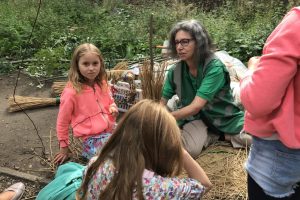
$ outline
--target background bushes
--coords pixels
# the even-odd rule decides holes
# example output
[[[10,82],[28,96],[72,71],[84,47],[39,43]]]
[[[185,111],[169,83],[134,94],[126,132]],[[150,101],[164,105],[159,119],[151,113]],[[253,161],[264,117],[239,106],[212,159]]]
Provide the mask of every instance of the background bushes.
[[[65,74],[69,64],[66,60],[70,59],[74,47],[83,42],[92,42],[100,48],[106,60],[108,67],[114,66],[119,59],[127,59],[131,60],[149,56],[149,15],[154,14],[154,45],[161,45],[168,36],[168,32],[173,24],[183,19],[194,18],[200,20],[208,30],[218,49],[225,50],[245,62],[249,57],[261,54],[262,47],[267,37],[288,10],[299,2],[290,2],[281,0],[273,1],[220,0],[212,2],[207,0],[199,1],[184,1],[168,0],[162,1],[88,0],[60,0],[42,1],[41,11],[31,40],[28,42],[38,5],[36,0],[2,0],[0,4],[0,58],[0,66],[6,66],[0,73],[11,70],[15,66],[9,65],[9,61],[23,58],[37,60],[26,66],[27,73],[36,76],[51,76]],[[156,54],[160,54],[160,50],[156,49]]]

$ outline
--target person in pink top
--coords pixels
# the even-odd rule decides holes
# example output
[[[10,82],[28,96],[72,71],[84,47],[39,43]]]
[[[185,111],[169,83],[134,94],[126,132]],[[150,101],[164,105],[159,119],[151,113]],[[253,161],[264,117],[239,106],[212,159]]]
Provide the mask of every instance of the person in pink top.
[[[283,199],[300,200],[300,90],[300,7],[295,7],[287,14],[271,34],[266,41],[261,58],[252,58],[249,62],[249,69],[251,73],[241,81],[241,100],[246,110],[244,127],[245,131],[254,136],[249,156],[245,166],[248,173],[248,190],[249,200]]]
[[[69,80],[61,95],[61,101],[58,115],[56,128],[60,149],[59,153],[54,157],[54,162],[60,164],[67,160],[70,154],[69,145],[69,127],[71,127],[74,136],[82,139],[83,143],[83,156],[89,159],[97,153],[110,136],[113,128],[115,125],[115,118],[118,113],[118,109],[113,99],[107,82],[107,78],[104,65],[104,61],[100,51],[97,47],[92,44],[86,43],[78,46],[75,50],[71,61],[71,65],[68,78]]]

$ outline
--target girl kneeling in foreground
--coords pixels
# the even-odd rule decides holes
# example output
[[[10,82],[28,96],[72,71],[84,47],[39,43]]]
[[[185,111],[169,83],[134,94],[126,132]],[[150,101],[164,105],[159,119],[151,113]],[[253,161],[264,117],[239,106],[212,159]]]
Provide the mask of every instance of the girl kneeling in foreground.
[[[114,133],[102,150],[99,156],[92,158],[87,168],[83,182],[77,193],[77,199],[172,199],[198,199],[211,188],[212,184],[202,168],[199,165],[182,147],[180,132],[175,119],[164,107],[153,101],[149,100],[142,100],[131,108],[121,119]],[[190,178],[181,178],[177,177],[182,171],[183,167]]]

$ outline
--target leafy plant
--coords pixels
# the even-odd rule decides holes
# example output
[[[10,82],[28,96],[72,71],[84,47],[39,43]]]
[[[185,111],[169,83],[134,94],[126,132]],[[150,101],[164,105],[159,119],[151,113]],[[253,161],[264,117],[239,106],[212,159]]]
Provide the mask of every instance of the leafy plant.
[[[42,7],[31,40],[27,42],[36,16],[37,1],[33,0],[23,1],[19,0],[11,1],[0,1],[0,15],[1,19],[0,26],[0,58],[15,60],[31,58],[37,60],[28,67],[27,72],[36,76],[50,76],[67,73],[68,64],[62,60],[70,60],[72,52],[77,45],[86,42],[94,43],[101,51],[106,61],[107,67],[111,68],[121,59],[137,60],[149,56],[149,24],[150,14],[154,15],[153,26],[153,45],[160,45],[166,40],[173,24],[184,19],[197,19],[203,23],[212,37],[218,49],[226,51],[245,62],[252,56],[260,54],[265,40],[285,13],[287,8],[287,4],[279,4],[274,1],[267,3],[262,0],[257,0],[254,4],[247,0],[219,0],[212,4],[207,0],[201,1],[185,0],[134,1],[124,0],[104,1],[92,0],[62,0],[42,1]],[[159,49],[153,49],[156,55],[161,53]]]

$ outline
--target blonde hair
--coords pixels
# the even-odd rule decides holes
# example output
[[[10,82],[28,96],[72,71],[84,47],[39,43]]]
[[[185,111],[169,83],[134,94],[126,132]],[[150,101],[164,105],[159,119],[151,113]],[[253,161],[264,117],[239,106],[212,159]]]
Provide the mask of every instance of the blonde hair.
[[[72,57],[71,64],[68,76],[69,82],[76,91],[79,92],[81,91],[84,83],[85,83],[85,79],[79,70],[79,67],[78,63],[81,57],[86,54],[86,53],[91,52],[95,54],[99,57],[100,63],[100,70],[99,74],[96,78],[95,81],[100,87],[107,86],[107,77],[105,69],[104,60],[99,49],[94,45],[89,43],[85,43],[80,45],[75,49],[75,50]]]
[[[107,143],[103,148],[98,158],[88,169],[81,186],[77,192],[78,199],[86,199],[89,181],[93,178],[97,170],[107,159],[111,159],[114,165],[116,171],[121,173],[115,173],[111,181],[107,186],[100,194],[99,198],[104,200],[113,199],[117,200],[126,199],[132,199],[133,193],[135,188],[139,199],[143,199],[143,192],[142,177],[144,169],[150,170],[163,177],[172,177],[180,174],[183,166],[182,157],[182,148],[180,131],[173,116],[161,105],[151,100],[142,100],[129,109],[121,119],[115,131]]]

